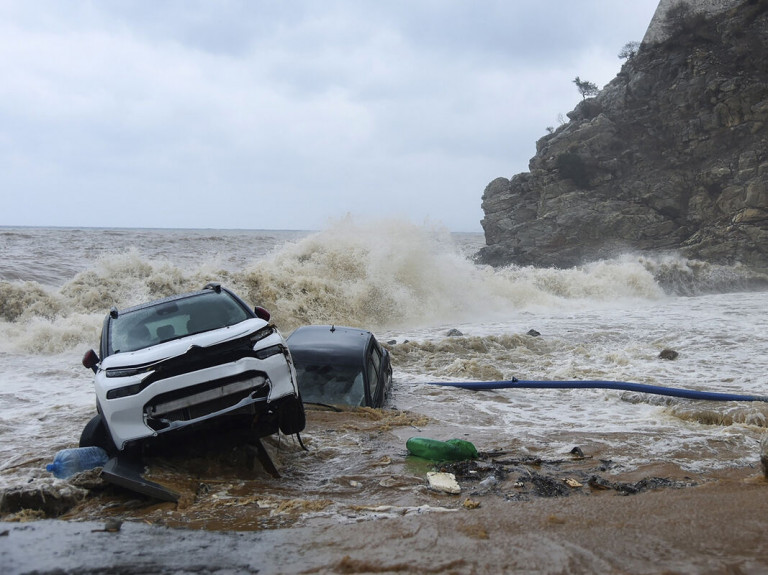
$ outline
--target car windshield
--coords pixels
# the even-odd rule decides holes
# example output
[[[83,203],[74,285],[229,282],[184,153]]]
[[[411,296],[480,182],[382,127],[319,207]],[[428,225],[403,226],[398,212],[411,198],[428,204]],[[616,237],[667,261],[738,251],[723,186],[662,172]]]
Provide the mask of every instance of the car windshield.
[[[364,405],[365,401],[365,392],[363,374],[360,368],[354,366],[334,365],[297,365],[295,365],[303,401],[307,403],[341,404],[357,406]]]
[[[218,293],[211,291],[180,299],[162,302],[122,313],[110,322],[110,353],[133,351],[175,339],[236,324],[252,317],[244,308],[224,291]]]

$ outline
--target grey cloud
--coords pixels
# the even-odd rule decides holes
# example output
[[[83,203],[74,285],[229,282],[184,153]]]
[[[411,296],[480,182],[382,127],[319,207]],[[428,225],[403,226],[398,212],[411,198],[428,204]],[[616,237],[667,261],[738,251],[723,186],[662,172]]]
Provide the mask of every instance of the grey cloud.
[[[488,180],[525,170],[537,139],[579,100],[571,79],[577,75],[604,84],[619,70],[618,50],[625,41],[641,37],[656,1],[617,3],[607,0],[534,2],[468,1],[354,2],[146,1],[132,2],[9,2],[0,8],[0,167],[7,186],[36,206],[10,204],[0,217],[0,224],[117,225],[311,228],[338,214],[381,210],[440,221],[454,229],[479,230],[480,196]],[[248,206],[269,218],[269,223],[255,223],[249,210],[232,210],[227,204]],[[642,14],[646,21],[627,25]]]

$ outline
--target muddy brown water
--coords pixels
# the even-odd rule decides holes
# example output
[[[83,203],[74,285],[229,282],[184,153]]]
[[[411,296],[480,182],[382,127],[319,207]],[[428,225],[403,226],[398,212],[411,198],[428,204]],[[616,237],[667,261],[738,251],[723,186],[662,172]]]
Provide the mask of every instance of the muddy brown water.
[[[768,546],[761,541],[768,524],[767,484],[757,464],[692,475],[671,462],[655,461],[624,470],[611,459],[609,444],[623,439],[562,434],[572,439],[574,449],[560,452],[526,447],[524,439],[472,433],[482,453],[479,460],[439,465],[406,455],[405,440],[414,435],[445,437],[457,430],[416,411],[352,409],[343,411],[309,410],[303,450],[293,437],[270,437],[264,442],[282,477],[273,478],[239,446],[225,444],[216,450],[190,451],[183,457],[150,458],[148,477],[181,493],[179,503],[160,503],[112,486],[99,486],[57,521],[24,521],[42,517],[28,511],[4,516],[0,528],[0,556],[11,573],[85,572],[142,573],[595,573],[761,573],[768,568]],[[463,491],[458,496],[428,490],[424,476],[433,469],[455,473]],[[103,524],[111,517],[124,520],[120,533],[104,533]]]
[[[302,435],[304,450],[295,437],[271,436],[263,441],[281,476],[272,477],[243,445],[189,446],[182,455],[149,458],[146,477],[181,494],[178,503],[159,502],[107,484],[94,487],[84,501],[60,517],[69,520],[102,520],[109,517],[171,527],[217,531],[253,531],[309,525],[332,525],[399,516],[427,511],[446,512],[477,506],[480,501],[499,503],[531,500],[536,498],[629,495],[660,489],[684,489],[705,483],[708,479],[692,476],[671,463],[653,462],[624,472],[613,460],[601,437],[596,442],[585,436],[573,435],[574,448],[560,453],[530,449],[515,439],[499,442],[497,438],[476,434],[473,438],[481,448],[481,457],[474,461],[438,464],[408,455],[404,442],[411,436],[445,437],[456,429],[447,428],[423,414],[399,410],[347,409],[336,411],[310,407],[307,427]],[[453,473],[463,488],[460,496],[437,493],[427,488],[426,473],[433,470]]]

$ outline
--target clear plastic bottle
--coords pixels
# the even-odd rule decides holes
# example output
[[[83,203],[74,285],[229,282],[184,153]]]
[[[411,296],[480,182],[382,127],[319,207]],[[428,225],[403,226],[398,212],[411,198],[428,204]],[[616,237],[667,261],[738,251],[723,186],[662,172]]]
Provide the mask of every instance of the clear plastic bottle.
[[[79,472],[103,466],[109,459],[107,452],[103,448],[92,446],[88,447],[72,448],[61,450],[56,454],[52,463],[46,466],[46,470],[53,473],[56,478],[65,479]]]

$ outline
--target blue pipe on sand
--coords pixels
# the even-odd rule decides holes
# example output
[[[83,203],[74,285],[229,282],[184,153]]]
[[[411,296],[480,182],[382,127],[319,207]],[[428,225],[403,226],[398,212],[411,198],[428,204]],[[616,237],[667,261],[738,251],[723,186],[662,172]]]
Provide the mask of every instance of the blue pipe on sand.
[[[514,378],[512,380],[483,382],[427,382],[430,384],[474,390],[519,389],[611,389],[684,398],[697,400],[722,401],[768,402],[768,396],[761,396],[700,391],[667,387],[628,382],[592,380],[551,381],[541,380],[518,380]]]

